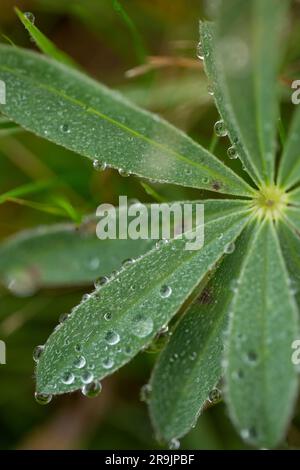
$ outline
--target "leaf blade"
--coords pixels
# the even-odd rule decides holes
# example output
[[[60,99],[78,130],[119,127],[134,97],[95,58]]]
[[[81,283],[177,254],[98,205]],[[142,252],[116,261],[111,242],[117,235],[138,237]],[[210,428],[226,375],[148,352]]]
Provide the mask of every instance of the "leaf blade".
[[[168,243],[152,250],[97,291],[88,299],[78,306],[60,329],[50,336],[37,367],[37,391],[44,393],[62,393],[80,388],[80,374],[75,373],[73,364],[76,344],[81,344],[81,353],[94,367],[93,374],[95,379],[100,379],[110,374],[129,361],[139,350],[150,342],[161,327],[168,322],[201,281],[207,271],[224,253],[224,247],[238,236],[248,217],[248,210],[243,204],[240,212],[233,211],[231,215],[224,216],[217,210],[218,204],[214,200],[206,205],[206,211],[210,213],[210,206],[216,215],[206,225],[206,243],[201,250],[190,252],[183,249],[184,239],[173,239]],[[71,369],[75,375],[75,382],[69,385],[60,382],[61,373]],[[109,331],[117,334],[118,347],[109,347],[105,339]],[[107,322],[104,315],[113,311],[113,317]],[[223,234],[222,241],[217,234],[220,230]]]
[[[159,181],[247,196],[251,196],[252,190],[244,181],[202,147],[194,142],[186,135],[161,119],[132,105],[119,94],[108,89],[77,71],[35,53],[0,45],[0,78],[7,83],[7,103],[0,107],[2,112],[26,129],[91,159],[99,161],[117,169]]]
[[[298,332],[298,315],[296,303],[290,291],[287,273],[276,232],[271,222],[265,222],[257,231],[256,238],[246,260],[240,280],[239,289],[234,299],[225,356],[226,366],[225,370],[226,390],[226,398],[232,420],[245,440],[257,446],[274,447],[282,437],[290,417],[297,389],[297,372],[291,360],[291,345]]]
[[[280,57],[280,30],[286,16],[288,2],[279,0],[266,0],[262,2],[258,0],[251,0],[247,2],[240,0],[225,0],[221,4],[215,30],[207,24],[202,26],[202,38],[204,50],[206,68],[214,89],[217,107],[228,129],[231,142],[235,146],[242,161],[249,174],[257,184],[274,182],[274,175],[276,134],[278,112],[277,95],[277,75]]]
[[[170,441],[175,438],[179,438],[186,434],[195,423],[205,404],[212,390],[218,383],[222,376],[223,336],[227,327],[229,310],[234,292],[233,281],[239,274],[253,227],[244,230],[239,239],[234,253],[227,256],[222,262],[213,278],[207,285],[201,295],[188,310],[175,329],[168,344],[161,354],[154,368],[150,383],[152,387],[149,406],[151,419],[158,438]]]

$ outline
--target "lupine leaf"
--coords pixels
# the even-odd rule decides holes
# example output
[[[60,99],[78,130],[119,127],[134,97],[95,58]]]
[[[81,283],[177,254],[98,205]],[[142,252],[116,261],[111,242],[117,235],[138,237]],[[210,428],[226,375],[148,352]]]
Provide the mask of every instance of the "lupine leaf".
[[[279,172],[278,177],[278,184],[282,185],[287,189],[295,184],[300,182],[300,114],[300,107],[298,106],[295,110],[290,129],[288,134],[288,138],[286,142],[280,162]]]
[[[227,345],[225,355],[225,363],[226,397],[231,417],[241,434],[242,438],[256,446],[265,447],[275,447],[282,438],[291,415],[297,390],[297,373],[291,359],[292,353],[292,343],[298,336],[298,314],[296,302],[290,288],[290,282],[275,229],[272,222],[265,222],[258,229],[250,250],[245,260],[232,307]]]
[[[144,347],[148,345],[160,329],[173,317],[199,284],[207,273],[223,255],[226,247],[238,237],[248,218],[248,206],[242,203],[240,210],[234,209],[231,214],[223,215],[222,211],[218,212],[218,200],[205,203],[206,214],[210,214],[210,207],[215,215],[205,225],[205,242],[202,249],[191,251],[185,249],[186,240],[177,238],[155,248],[134,263],[124,269],[101,288],[97,290],[75,308],[71,315],[60,328],[52,334],[48,340],[36,370],[37,380],[37,389],[39,393],[57,394],[75,390],[80,388],[89,369],[76,369],[74,362],[79,351],[88,367],[92,367],[93,378],[100,379],[112,373],[130,360]],[[68,384],[61,382],[64,373],[74,373],[74,382]]]
[[[283,254],[285,259],[290,276],[290,287],[292,291],[296,296],[297,301],[299,309],[300,309],[300,246],[300,233],[298,233],[286,224],[281,222],[279,222],[277,227]]]
[[[278,113],[277,94],[277,77],[279,62],[281,57],[280,36],[280,30],[284,22],[289,2],[285,0],[250,0],[246,2],[242,0],[222,0],[215,28],[208,24],[203,24],[201,37],[207,72],[213,88],[217,106],[228,130],[230,138],[248,172],[257,183],[273,181],[276,149],[276,134]]]
[[[0,110],[27,130],[94,160],[124,171],[155,180],[227,193],[247,196],[251,195],[251,187],[211,154],[180,131],[161,119],[132,105],[116,92],[110,90],[75,70],[38,54],[9,46],[0,45],[0,79],[6,83],[7,94],[6,105],[1,105]]]
[[[151,381],[150,413],[155,431],[159,438],[169,441],[180,437],[189,431],[195,423],[207,400],[211,391],[218,383],[222,376],[222,360],[224,333],[227,326],[231,302],[236,288],[235,283],[236,278],[239,277],[242,264],[248,246],[249,236],[254,231],[252,226],[242,234],[237,243],[234,253],[227,255],[211,281],[207,285],[202,293],[186,313],[173,332],[170,340],[155,366]]]

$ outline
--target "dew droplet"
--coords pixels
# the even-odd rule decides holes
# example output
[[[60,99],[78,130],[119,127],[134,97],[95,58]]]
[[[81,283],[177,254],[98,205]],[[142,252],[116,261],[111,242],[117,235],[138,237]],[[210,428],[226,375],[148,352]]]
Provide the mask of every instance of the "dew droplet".
[[[214,404],[218,403],[221,399],[222,395],[220,390],[216,388],[215,388],[209,393],[208,400],[211,404]]]
[[[96,171],[104,171],[107,167],[107,166],[106,162],[101,161],[97,159],[96,158],[93,162],[93,166]]]
[[[50,403],[52,399],[52,395],[50,394],[43,394],[35,392],[35,396],[34,394],[35,400],[36,402],[41,405],[46,405]]]
[[[133,323],[133,327],[132,331],[134,335],[140,338],[142,338],[146,337],[152,333],[153,329],[153,321],[151,317],[147,317],[140,314],[134,318]]]
[[[61,323],[61,324],[65,322],[69,316],[69,314],[65,313],[64,313],[60,315],[59,318],[59,323]]]
[[[109,358],[109,357],[105,359],[104,359],[102,363],[102,366],[106,369],[110,369],[114,366],[114,362],[113,358]]]
[[[225,124],[223,120],[220,120],[215,123],[214,128],[215,134],[219,137],[225,137],[228,133],[227,128],[226,130]]]
[[[144,385],[143,385],[140,391],[140,400],[147,403],[149,402],[152,390],[152,386],[150,384],[146,384]]]
[[[209,180],[210,181],[208,177],[203,177],[202,179],[202,183],[205,184],[209,184]]]
[[[214,90],[212,86],[213,85],[208,85],[207,90],[209,95],[212,96],[214,95]]]
[[[110,312],[106,312],[103,316],[105,320],[106,321],[110,321],[112,318],[112,314]]]
[[[105,336],[105,341],[110,345],[114,345],[120,342],[120,338],[119,334],[113,331],[108,331]]]
[[[44,345],[39,345],[34,349],[33,354],[33,360],[37,363],[39,361],[42,354],[44,350]]]
[[[172,293],[172,289],[171,287],[167,285],[163,285],[160,290],[160,295],[162,298],[166,298],[170,297],[170,296]]]
[[[85,384],[89,384],[94,380],[94,376],[93,373],[88,370],[85,370],[82,374],[80,378],[82,383]]]
[[[108,283],[109,279],[107,276],[103,276],[99,278],[99,279],[95,281],[94,285],[96,289],[101,287]]]
[[[64,125],[63,123],[60,127],[60,130],[64,133],[69,134],[71,132],[70,129],[69,125],[65,123]]]
[[[224,253],[228,254],[232,254],[235,250],[235,243],[233,242],[226,244],[224,248]]]
[[[125,347],[124,353],[128,356],[130,356],[132,352],[132,350],[131,345],[130,347],[129,345]]]
[[[75,351],[78,352],[78,353],[82,351],[82,347],[81,344],[76,344],[74,348]]]
[[[83,369],[81,368],[85,367],[86,363],[86,358],[85,360],[84,356],[78,356],[74,361],[73,365],[78,369]]]
[[[238,154],[237,150],[235,146],[232,146],[228,148],[227,153],[229,157],[229,158],[233,160],[238,158],[239,155]]]
[[[203,60],[204,60],[204,51],[203,46],[201,42],[199,42],[197,46],[197,55],[198,59]]]
[[[178,450],[180,447],[180,441],[178,439],[174,438],[172,439],[170,440],[172,441],[170,441],[168,446],[170,450]]]
[[[119,170],[118,168],[119,175],[123,177],[129,177],[130,175],[130,173],[125,170],[121,168]]]
[[[89,398],[93,398],[99,395],[102,389],[102,387],[101,383],[97,381],[93,381],[93,382],[84,385],[81,390],[83,395]]]
[[[61,380],[63,384],[69,385],[73,383],[75,379],[75,377],[73,373],[69,372],[65,372],[63,375]]]
[[[31,12],[25,12],[24,15],[30,22],[32,24],[36,23],[35,22],[35,17],[33,13]]]
[[[135,260],[132,258],[128,258],[130,259],[125,259],[122,263],[122,267],[126,268],[127,267],[132,266],[130,265],[134,264]]]
[[[156,243],[156,248],[159,249],[168,244],[169,242],[169,240],[167,239],[160,239],[162,240],[158,240]]]
[[[257,362],[258,358],[256,352],[252,350],[251,350],[247,352],[246,357],[247,361],[252,364],[255,364]]]

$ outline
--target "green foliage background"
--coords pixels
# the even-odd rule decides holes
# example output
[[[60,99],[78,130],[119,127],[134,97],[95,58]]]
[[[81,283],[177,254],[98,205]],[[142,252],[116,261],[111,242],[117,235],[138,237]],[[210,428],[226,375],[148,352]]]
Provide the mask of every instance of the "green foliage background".
[[[19,1],[1,0],[0,32],[18,45],[36,49],[14,13],[13,6],[34,13],[37,26],[58,46],[67,53],[88,73],[113,88],[120,90],[133,101],[145,108],[157,112],[186,132],[208,149],[213,143],[213,125],[219,116],[207,91],[207,80],[195,53],[198,40],[198,19],[210,17],[215,1],[203,2],[195,0],[128,0],[123,2],[128,16],[119,11],[114,2],[109,0],[51,0]],[[34,386],[32,351],[37,344],[43,344],[56,324],[61,313],[70,311],[80,300],[83,294],[91,289],[92,285],[77,285],[79,287],[58,289],[51,287],[24,298],[12,296],[3,286],[0,291],[0,338],[7,343],[7,364],[0,366],[0,448],[123,449],[160,448],[154,439],[146,407],[139,399],[140,388],[147,381],[157,354],[153,351],[142,352],[127,366],[103,382],[103,391],[97,399],[89,400],[78,394],[56,398],[48,407],[41,407],[33,400]],[[101,202],[117,203],[119,193],[146,202],[154,201],[136,177],[123,178],[115,171],[95,172],[90,162],[75,154],[30,134],[17,132],[0,137],[0,194],[9,193],[0,200],[0,234],[3,239],[26,228],[66,221],[77,221],[85,214],[92,213]],[[221,403],[208,409],[201,417],[196,426],[182,441],[182,449],[237,449],[246,447],[236,434],[226,415],[225,406]],[[300,4],[293,2],[294,12],[288,51],[282,73],[281,81],[283,122],[288,123],[293,109],[290,103],[290,80],[299,78],[300,70],[299,22]],[[155,185],[155,190],[166,200],[212,197],[211,193],[164,185]],[[300,446],[300,416],[296,416],[289,430],[287,444],[291,447]],[[226,143],[218,142],[214,153],[227,162]],[[34,185],[36,192],[8,193],[26,185]],[[146,73],[142,73],[149,56],[160,57],[151,59],[154,66]],[[241,171],[237,161],[229,161],[236,172]],[[41,180],[47,182],[42,188],[36,184]]]

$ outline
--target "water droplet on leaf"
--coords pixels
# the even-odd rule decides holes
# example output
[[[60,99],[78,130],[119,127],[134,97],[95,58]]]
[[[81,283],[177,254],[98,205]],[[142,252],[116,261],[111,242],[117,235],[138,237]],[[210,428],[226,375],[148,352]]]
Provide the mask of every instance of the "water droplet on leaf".
[[[153,321],[151,317],[147,317],[140,314],[135,317],[133,321],[133,327],[132,331],[134,335],[140,338],[142,338],[146,337],[152,333],[153,329]]]
[[[225,245],[224,249],[224,253],[228,254],[232,254],[235,250],[235,243],[231,242],[233,243],[229,243]]]
[[[44,345],[39,345],[34,349],[33,354],[33,360],[37,363],[39,360],[42,354],[44,349]]]
[[[108,331],[105,337],[106,342],[110,345],[114,345],[118,343],[120,341],[120,337],[119,334],[113,331]]]
[[[35,22],[35,17],[33,13],[31,12],[25,12],[24,15],[30,22],[32,24],[36,23]]]
[[[216,122],[214,126],[214,130],[217,136],[219,137],[223,137],[227,136],[228,132],[225,126],[225,124],[223,120],[220,120]]]
[[[81,368],[85,367],[86,363],[86,359],[82,356],[78,356],[74,361],[73,365],[78,369],[83,369]]]
[[[50,403],[52,399],[52,395],[48,394],[41,394],[36,392],[34,396],[37,403],[41,405],[46,405]]]
[[[106,358],[103,362],[102,364],[105,369],[111,369],[114,365],[114,360],[111,358]]]
[[[64,384],[69,385],[73,383],[75,379],[75,378],[74,374],[70,372],[65,372],[63,375],[61,380]]]
[[[90,384],[94,379],[94,377],[93,373],[87,370],[85,371],[84,371],[81,377],[81,379],[82,383],[86,384]]]
[[[160,295],[162,298],[166,298],[170,297],[170,296],[172,293],[172,288],[170,286],[164,285],[163,285],[160,290]]]
[[[227,153],[230,159],[237,159],[239,155],[238,154],[237,150],[235,146],[232,146],[228,148]]]
[[[95,381],[88,384],[85,384],[81,390],[83,395],[89,398],[93,398],[99,395],[102,389],[102,386],[100,382],[96,381]]]

